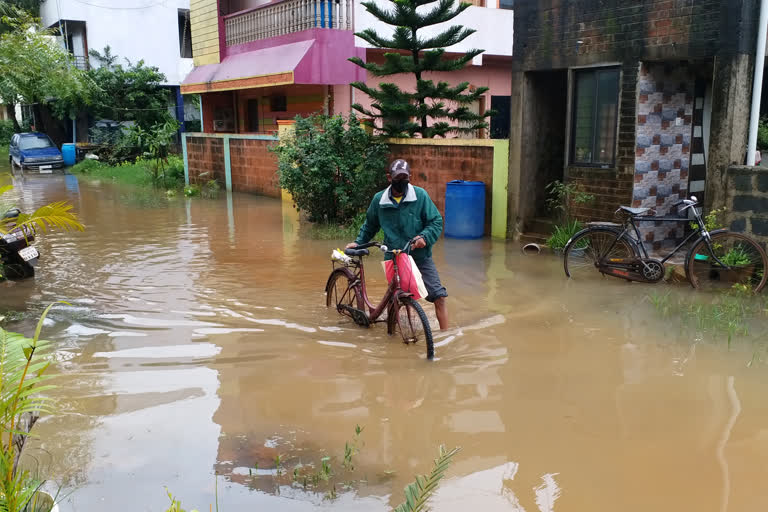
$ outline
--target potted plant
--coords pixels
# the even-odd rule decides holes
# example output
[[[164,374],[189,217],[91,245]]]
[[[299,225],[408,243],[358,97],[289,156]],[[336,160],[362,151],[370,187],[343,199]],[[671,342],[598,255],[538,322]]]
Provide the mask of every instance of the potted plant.
[[[736,283],[740,283],[749,282],[755,271],[755,266],[748,252],[741,246],[737,245],[726,252],[723,256],[719,258],[722,263],[730,267],[730,270],[726,271],[724,276],[721,272],[721,278],[724,277],[729,281]]]

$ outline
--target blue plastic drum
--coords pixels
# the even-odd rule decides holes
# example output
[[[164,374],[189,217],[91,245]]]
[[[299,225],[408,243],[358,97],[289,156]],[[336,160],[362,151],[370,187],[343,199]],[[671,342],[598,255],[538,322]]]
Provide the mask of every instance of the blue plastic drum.
[[[474,239],[483,237],[485,229],[486,190],[484,181],[470,181],[457,180],[447,183],[445,206],[445,237],[464,239]]]
[[[71,166],[75,165],[76,161],[76,148],[75,144],[71,143],[66,143],[62,145],[62,153],[63,161],[66,166]]]

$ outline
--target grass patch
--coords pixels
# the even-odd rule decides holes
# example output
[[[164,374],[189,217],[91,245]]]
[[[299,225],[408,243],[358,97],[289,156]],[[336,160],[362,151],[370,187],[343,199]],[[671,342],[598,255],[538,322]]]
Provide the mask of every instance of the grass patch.
[[[69,172],[92,179],[106,180],[129,185],[140,186],[155,186],[152,169],[157,165],[157,161],[145,159],[138,159],[134,162],[127,162],[114,166],[95,160],[83,160],[72,167]],[[168,160],[164,179],[161,178],[157,184],[158,188],[173,189],[181,189],[184,185],[184,170],[182,157],[172,156]]]
[[[679,318],[684,326],[703,332],[707,332],[717,336],[725,336],[729,349],[735,336],[748,336],[755,321],[765,317],[768,303],[765,297],[757,296],[739,287],[709,298],[705,296],[691,300],[689,297],[675,297],[669,292],[663,294],[655,293],[648,296],[648,300],[664,318]]]

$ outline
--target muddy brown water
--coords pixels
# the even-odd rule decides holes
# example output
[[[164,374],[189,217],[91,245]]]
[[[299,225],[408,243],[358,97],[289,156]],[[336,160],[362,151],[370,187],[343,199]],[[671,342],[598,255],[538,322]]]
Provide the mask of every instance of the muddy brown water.
[[[166,485],[189,508],[208,509],[218,492],[219,510],[386,510],[402,501],[402,490],[415,473],[428,473],[439,444],[462,447],[434,501],[434,510],[584,511],[742,511],[768,508],[768,365],[748,365],[753,346],[737,342],[729,349],[671,321],[663,321],[645,297],[660,288],[608,280],[576,284],[565,279],[557,257],[523,255],[513,242],[440,240],[434,256],[450,295],[450,309],[456,328],[439,336],[436,362],[424,360],[424,347],[407,346],[387,336],[382,324],[367,331],[349,324],[324,307],[323,285],[330,269],[329,253],[343,241],[303,240],[292,215],[279,201],[246,195],[207,200],[163,197],[107,183],[79,182],[74,176],[47,176],[17,181],[16,196],[25,210],[53,200],[71,200],[88,229],[82,234],[46,234],[37,242],[42,256],[36,279],[0,287],[0,308],[35,311],[60,298],[73,304],[54,309],[43,335],[54,342],[58,373],[58,414],[41,422],[26,461],[63,488],[62,510],[166,510]],[[274,479],[274,459],[279,453],[287,472],[331,454],[339,483],[336,501]],[[337,462],[357,423],[364,427],[354,473],[345,474]],[[379,256],[368,258],[374,291],[384,290]],[[29,318],[10,327],[30,333],[35,322]],[[347,491],[340,483],[363,479]],[[694,296],[681,286],[674,293]]]

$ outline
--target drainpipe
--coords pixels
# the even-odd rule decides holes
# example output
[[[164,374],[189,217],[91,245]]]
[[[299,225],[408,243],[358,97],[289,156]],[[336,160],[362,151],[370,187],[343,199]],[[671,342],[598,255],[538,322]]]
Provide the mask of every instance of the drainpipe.
[[[747,165],[751,166],[755,166],[755,156],[757,140],[757,133],[760,109],[766,45],[766,34],[768,30],[768,0],[761,0],[755,64],[752,101],[749,131],[749,138],[747,154]]]

